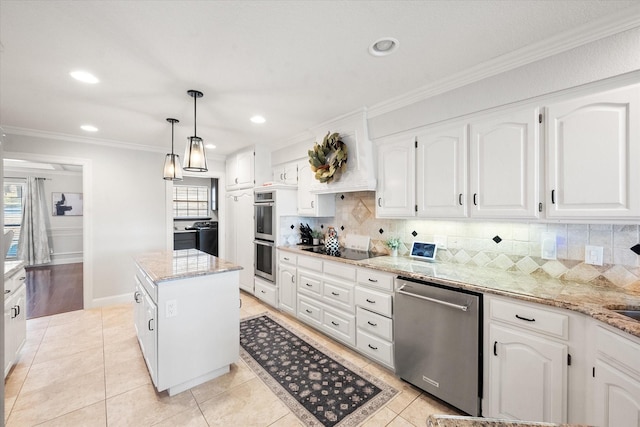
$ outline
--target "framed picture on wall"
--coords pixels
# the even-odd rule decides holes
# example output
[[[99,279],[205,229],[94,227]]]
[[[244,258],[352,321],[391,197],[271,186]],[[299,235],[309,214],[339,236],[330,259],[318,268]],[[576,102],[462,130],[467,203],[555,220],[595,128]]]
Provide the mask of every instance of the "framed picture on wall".
[[[83,216],[83,193],[72,193],[52,192],[52,204],[53,216]]]

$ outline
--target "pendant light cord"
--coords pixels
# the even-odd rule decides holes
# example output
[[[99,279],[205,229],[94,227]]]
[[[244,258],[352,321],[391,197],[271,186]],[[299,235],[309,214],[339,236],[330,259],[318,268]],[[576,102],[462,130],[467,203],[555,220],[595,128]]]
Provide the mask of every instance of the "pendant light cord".
[[[197,127],[197,116],[196,112],[197,96],[192,97],[194,98],[194,137],[197,136],[196,125]]]
[[[174,154],[174,121],[171,121],[172,129],[172,157]]]

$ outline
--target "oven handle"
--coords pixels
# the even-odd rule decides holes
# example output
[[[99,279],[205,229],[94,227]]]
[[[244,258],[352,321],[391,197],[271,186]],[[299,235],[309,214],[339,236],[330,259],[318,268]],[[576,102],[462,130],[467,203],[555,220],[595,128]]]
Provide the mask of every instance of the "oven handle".
[[[273,202],[265,202],[261,203],[257,202],[253,204],[255,205],[253,206],[258,207],[263,207],[265,206],[272,207],[276,204]]]
[[[403,289],[406,285],[402,285],[397,291],[399,293],[404,295],[421,299],[440,304],[457,309],[461,310],[466,312],[469,307],[464,305],[460,305],[448,302],[419,295],[404,291]]]
[[[268,241],[254,240],[253,243],[265,246],[274,247],[275,245],[275,243],[271,241]]]

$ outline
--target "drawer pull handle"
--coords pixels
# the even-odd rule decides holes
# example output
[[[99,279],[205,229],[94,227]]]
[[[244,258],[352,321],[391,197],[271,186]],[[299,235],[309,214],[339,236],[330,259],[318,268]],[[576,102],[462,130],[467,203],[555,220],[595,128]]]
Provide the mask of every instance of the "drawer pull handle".
[[[287,261],[291,260],[287,257],[282,258],[286,261]]]
[[[375,304],[376,303],[374,299],[373,301],[367,298],[366,301],[367,302],[371,304]]]
[[[529,318],[523,317],[519,315],[516,314],[515,317],[518,319],[523,320],[529,322],[535,322],[535,318]]]
[[[314,286],[308,283],[306,283],[306,286],[310,287]]]
[[[377,283],[378,281],[379,280],[369,278],[368,281],[373,283]]]
[[[339,323],[334,322],[336,321],[331,321],[331,323],[335,326],[339,326]]]
[[[367,321],[367,322],[370,326],[377,327],[377,324],[370,321]]]
[[[149,319],[148,324],[148,329],[149,331],[153,331],[154,330],[151,325],[154,319],[152,318],[153,319]]]
[[[305,309],[306,312],[310,314],[314,313],[310,310],[308,309],[307,309]]]
[[[266,292],[263,290],[261,290],[261,293],[265,294]]]
[[[139,298],[140,296],[140,292],[136,291],[134,294],[134,299],[136,303],[140,303],[141,302]]]
[[[378,350],[378,348],[373,346],[370,344],[368,344],[368,347],[374,350]]]
[[[341,294],[332,291],[331,294],[335,296],[339,296]]]

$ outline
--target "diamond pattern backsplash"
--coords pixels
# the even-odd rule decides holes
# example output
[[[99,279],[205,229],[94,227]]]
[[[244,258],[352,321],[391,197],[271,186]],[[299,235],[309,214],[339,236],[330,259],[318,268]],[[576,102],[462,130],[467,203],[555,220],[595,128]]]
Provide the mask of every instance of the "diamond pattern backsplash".
[[[444,236],[448,247],[438,249],[437,258],[442,261],[520,272],[538,277],[550,277],[602,286],[617,286],[640,291],[640,225],[591,224],[525,223],[432,220],[426,219],[389,219],[375,218],[375,194],[371,192],[353,192],[336,195],[336,218],[314,218],[282,217],[281,222],[281,240],[295,245],[300,237],[296,226],[293,231],[289,225],[304,222],[320,230],[322,226],[346,227],[338,234],[342,243],[346,234],[352,233],[371,236],[370,251],[390,253],[384,242],[391,237],[399,237],[402,241],[398,254],[406,256],[413,240],[431,241]],[[557,260],[546,260],[541,258],[541,237],[543,232],[555,232],[557,239]],[[602,246],[604,250],[604,266],[595,266],[584,263],[584,245]],[[499,237],[499,243],[495,242],[494,237]]]

